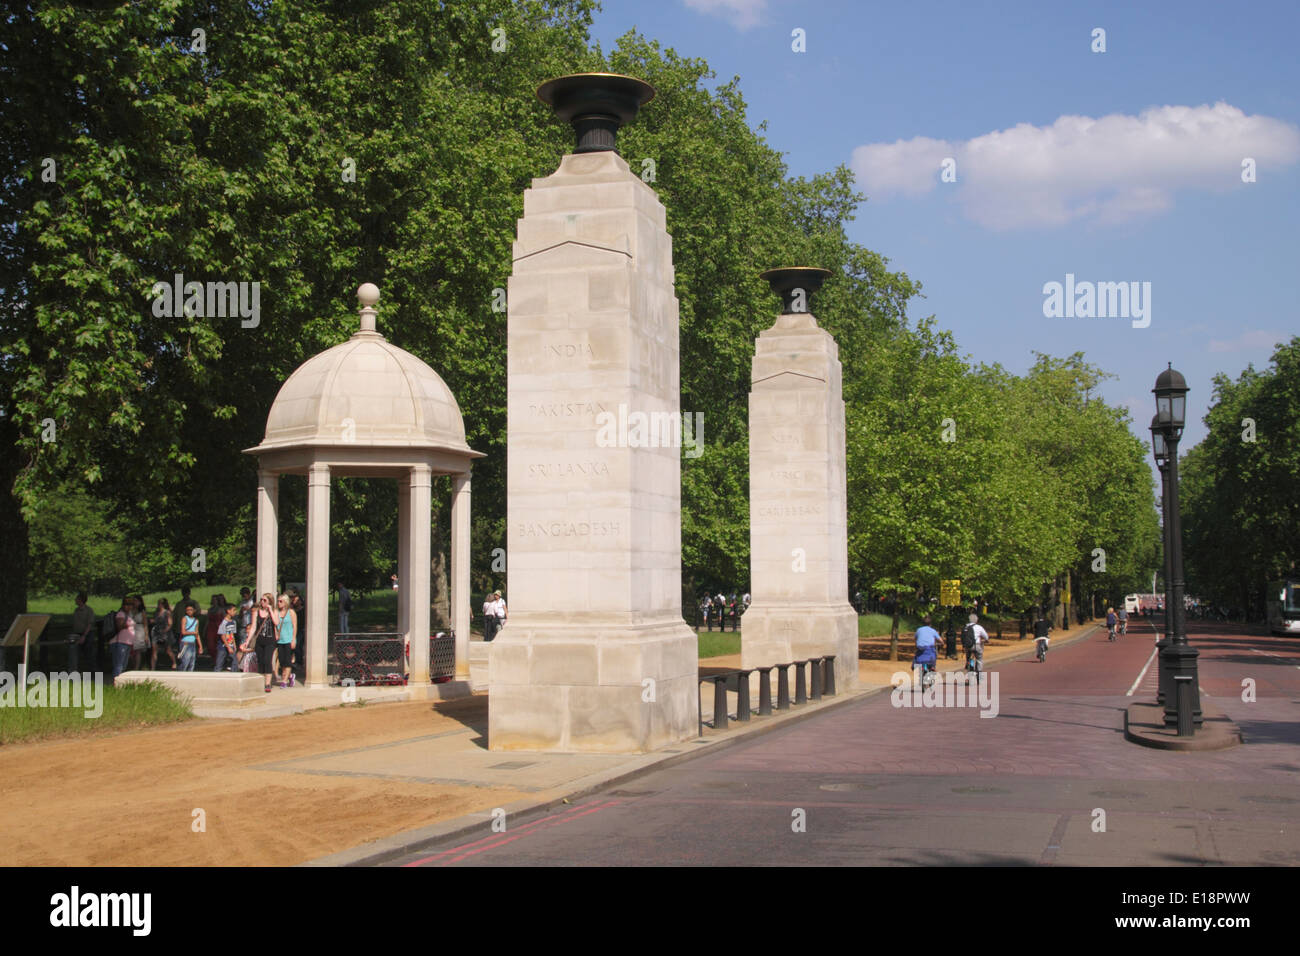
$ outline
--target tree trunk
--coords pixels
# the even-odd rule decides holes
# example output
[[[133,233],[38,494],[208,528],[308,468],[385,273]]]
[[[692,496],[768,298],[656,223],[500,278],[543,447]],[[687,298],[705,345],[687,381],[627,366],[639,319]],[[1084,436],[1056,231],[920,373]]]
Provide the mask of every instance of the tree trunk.
[[[19,464],[19,456],[15,450],[17,435],[10,417],[0,417],[0,446],[10,450],[0,458],[0,543],[0,609],[0,633],[7,629],[15,616],[27,611],[28,546],[28,528],[22,516],[19,504],[12,491]],[[12,673],[14,669],[6,666],[5,651],[0,650],[0,670]]]
[[[890,641],[890,661],[898,661],[899,612],[898,592],[896,589],[892,592],[893,612]]]

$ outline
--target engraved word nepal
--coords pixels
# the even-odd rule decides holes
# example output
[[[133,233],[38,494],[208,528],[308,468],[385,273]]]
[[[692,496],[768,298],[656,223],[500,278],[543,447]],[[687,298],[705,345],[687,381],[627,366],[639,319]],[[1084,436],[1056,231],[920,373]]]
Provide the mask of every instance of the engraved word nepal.
[[[1050,318],[1132,318],[1132,328],[1147,328],[1151,320],[1151,282],[1075,282],[1075,275],[1067,272],[1064,285],[1055,281],[1044,284],[1042,291],[1044,295],[1043,316]]]
[[[596,416],[597,433],[596,445],[603,448],[685,448],[684,457],[695,459],[701,456],[703,448],[703,412],[692,413],[683,412],[679,419],[676,413],[667,411],[651,412],[629,412],[626,403],[619,403],[617,415],[604,410]]]

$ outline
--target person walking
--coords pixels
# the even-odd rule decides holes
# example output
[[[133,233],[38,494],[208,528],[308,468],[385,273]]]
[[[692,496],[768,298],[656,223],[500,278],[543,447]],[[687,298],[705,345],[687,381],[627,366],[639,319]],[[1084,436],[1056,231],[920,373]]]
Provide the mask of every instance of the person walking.
[[[349,633],[349,617],[352,606],[351,593],[340,580],[337,585],[338,595],[338,633],[343,634]]]
[[[145,653],[150,651],[151,644],[148,626],[148,619],[145,613],[143,595],[136,595],[131,601],[130,613],[134,624],[134,639],[131,657],[131,669],[142,669]]]
[[[203,652],[202,642],[199,636],[199,620],[192,604],[186,607],[181,622],[181,631],[179,671],[194,671],[197,655]]]
[[[214,657],[214,672],[220,672],[226,670],[234,671],[237,651],[236,640],[238,606],[233,604],[226,607],[224,618],[218,627],[218,642]]]
[[[158,657],[160,649],[166,653],[171,659],[171,669],[175,670],[177,666],[177,658],[172,639],[173,631],[173,621],[170,607],[166,598],[160,598],[157,604],[150,632],[151,640],[151,670],[157,670]]]
[[[280,675],[279,687],[290,688],[294,687],[293,652],[297,645],[298,617],[296,610],[291,606],[291,600],[288,594],[281,594],[273,611],[277,640],[277,650]]]
[[[114,616],[115,632],[110,648],[112,656],[112,681],[115,683],[117,677],[127,669],[129,659],[134,643],[134,622],[129,613],[127,601],[124,600],[122,609],[118,610]]]
[[[306,675],[306,612],[305,599],[295,587],[288,590],[290,608],[295,614],[293,661],[293,668],[300,673],[305,683]],[[291,679],[289,687],[294,685]]]
[[[484,642],[490,642],[495,638],[497,627],[497,621],[495,613],[495,591],[486,595],[482,608],[483,616],[483,622]]]
[[[238,625],[240,635],[245,633],[250,623],[255,601],[253,600],[249,587],[242,587],[240,591],[240,599]]]
[[[275,624],[273,617],[272,595],[268,592],[263,594],[256,609],[250,618],[250,622],[242,649],[248,654],[255,656],[258,671],[264,676],[264,689],[267,694],[271,692],[276,646]]]
[[[507,607],[501,592],[499,590],[492,593],[491,611],[495,621],[493,628],[493,636],[495,637],[505,625],[508,616]]]
[[[84,651],[90,660],[90,668],[94,668],[95,641],[90,636],[95,623],[95,615],[93,609],[87,604],[88,598],[86,592],[79,592],[75,599],[76,607],[73,613],[71,630],[69,636],[68,668],[70,672],[78,673],[81,655]]]

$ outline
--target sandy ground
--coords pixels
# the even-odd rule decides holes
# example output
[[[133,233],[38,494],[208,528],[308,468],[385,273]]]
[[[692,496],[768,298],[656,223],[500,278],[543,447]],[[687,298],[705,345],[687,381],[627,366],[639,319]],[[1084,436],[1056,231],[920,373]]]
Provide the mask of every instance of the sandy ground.
[[[0,749],[0,865],[290,865],[351,847],[372,839],[520,799],[527,795],[509,788],[467,788],[361,778],[320,776],[253,769],[256,764],[376,744],[485,723],[487,700],[480,697],[452,701],[397,703],[328,710],[258,721],[195,721],[180,725],[55,742],[8,745]],[[206,832],[193,832],[195,808],[206,811]]]

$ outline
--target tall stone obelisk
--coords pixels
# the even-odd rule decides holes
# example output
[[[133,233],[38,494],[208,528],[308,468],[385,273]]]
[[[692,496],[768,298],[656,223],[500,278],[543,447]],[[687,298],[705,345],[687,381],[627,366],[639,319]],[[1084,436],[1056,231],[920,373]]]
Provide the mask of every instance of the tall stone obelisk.
[[[697,733],[698,642],[681,615],[680,449],[625,425],[639,415],[680,427],[678,304],[664,206],[615,150],[615,134],[655,92],[641,80],[608,74],[585,74],[549,81],[537,95],[575,128],[579,144],[552,175],[532,181],[519,222],[508,298],[507,549],[509,623],[490,646],[489,748],[515,750],[625,753],[651,750]]]
[[[759,335],[753,360],[749,411],[751,578],[753,602],[743,619],[742,667],[751,668],[834,654],[837,688],[848,688],[857,684],[857,615],[848,601],[845,407],[842,398],[842,371],[836,343],[809,312],[809,299],[830,273],[823,269],[785,268],[762,273],[782,299],[785,307],[773,326]]]

